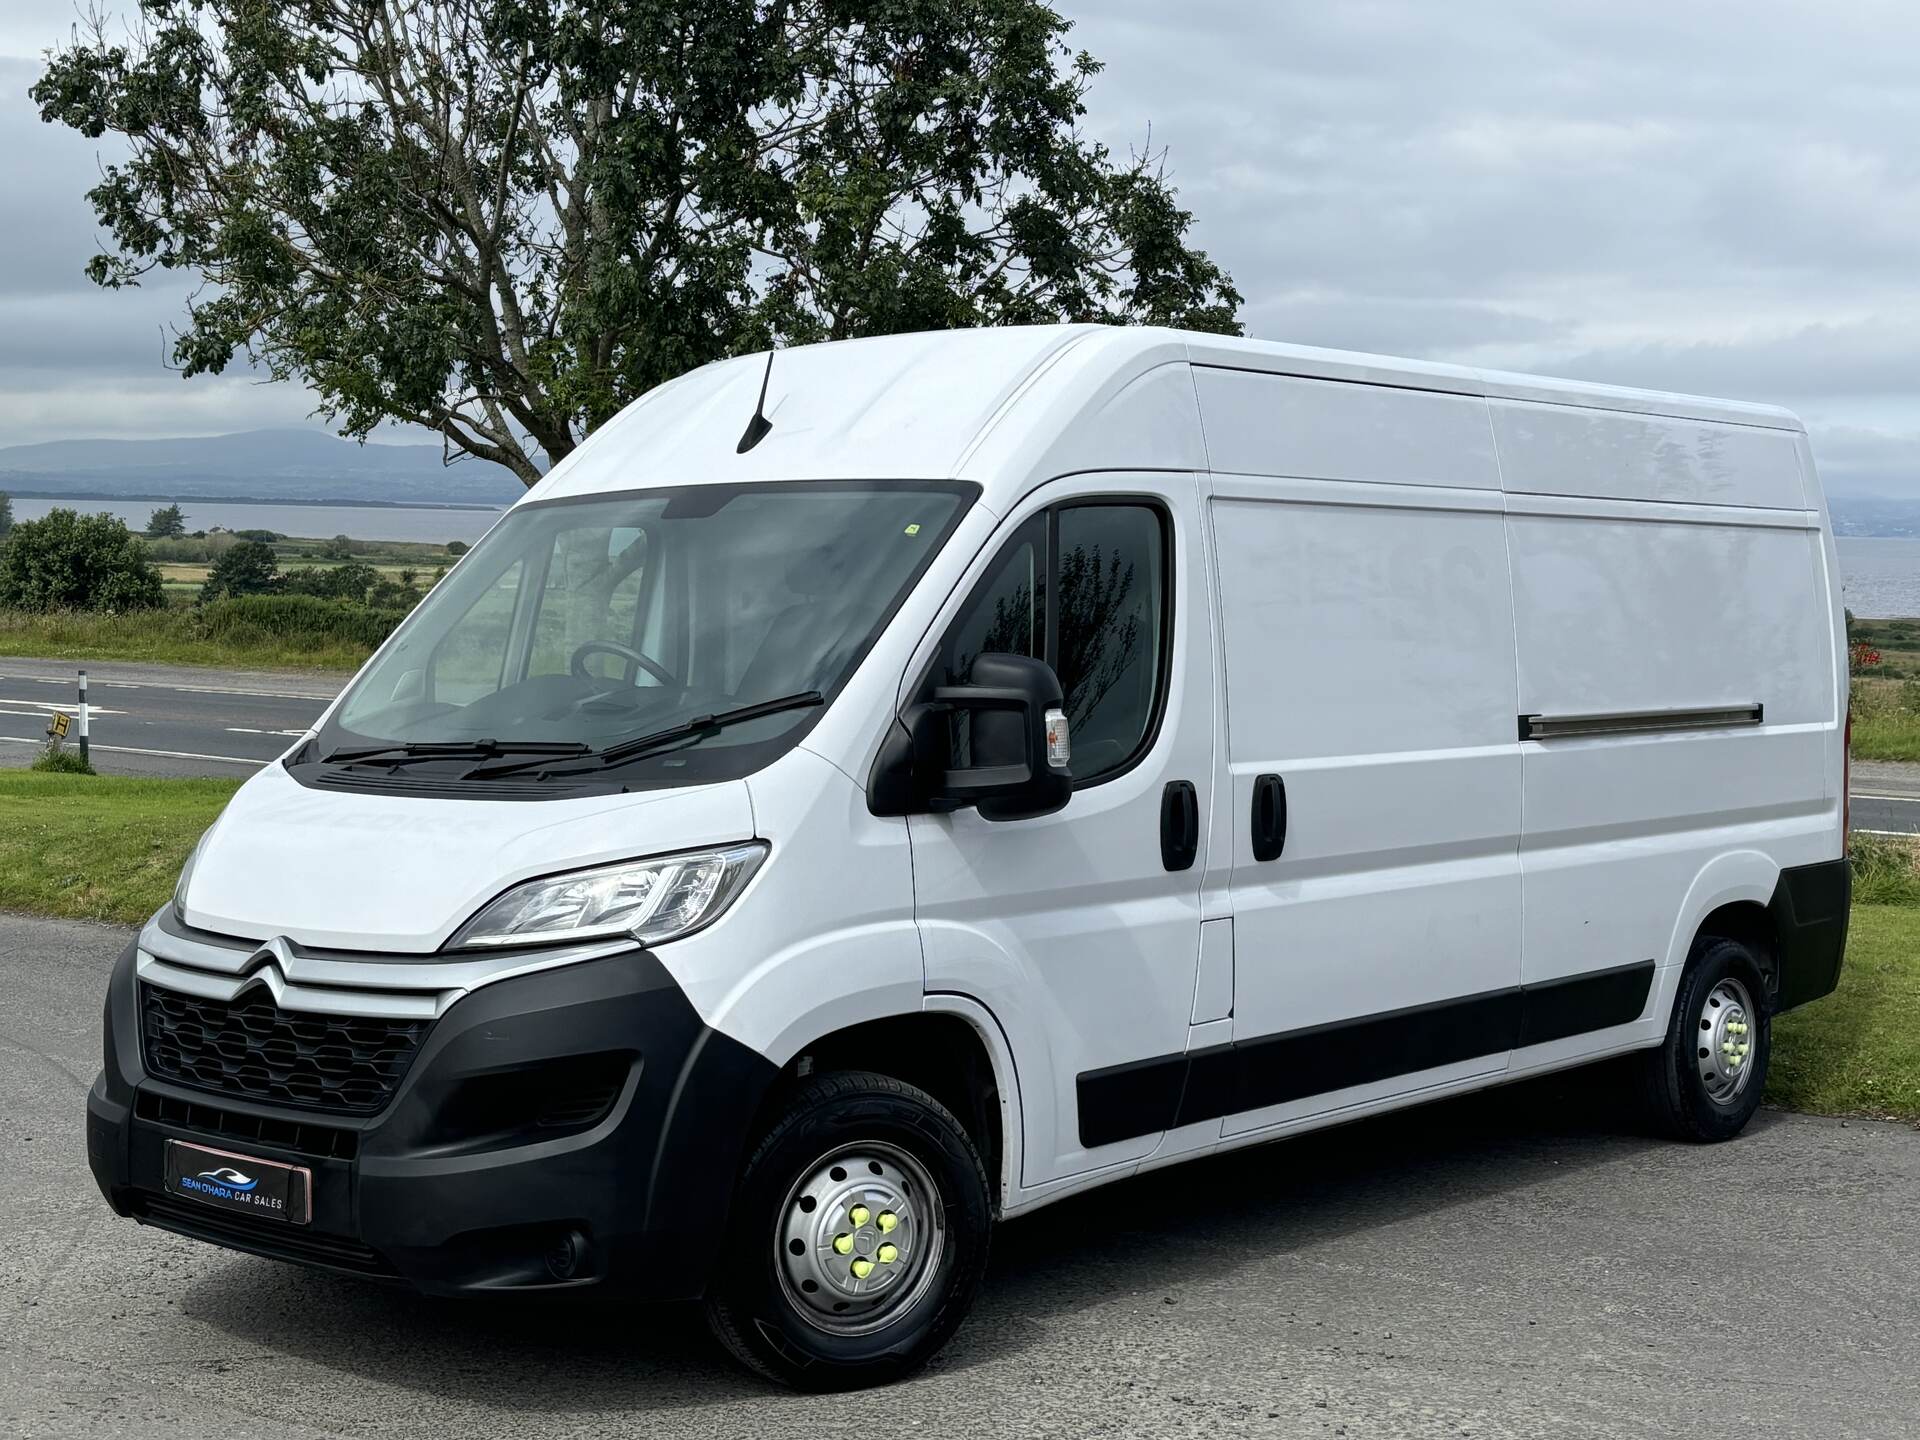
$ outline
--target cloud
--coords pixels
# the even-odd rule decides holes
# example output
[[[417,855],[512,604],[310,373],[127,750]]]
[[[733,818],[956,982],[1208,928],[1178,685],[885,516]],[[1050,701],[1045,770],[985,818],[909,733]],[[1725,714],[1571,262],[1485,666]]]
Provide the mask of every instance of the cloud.
[[[1890,485],[1920,496],[1920,267],[1920,68],[1920,9],[1906,0],[1703,0],[1513,5],[1510,0],[1341,0],[1336,5],[1298,0],[1055,0],[1077,24],[1068,39],[1106,63],[1093,85],[1086,128],[1117,151],[1163,146],[1201,243],[1229,267],[1246,296],[1249,331],[1261,336],[1785,403],[1806,414],[1833,482]],[[162,423],[201,388],[232,405],[304,416],[311,403],[292,389],[179,381],[161,369],[160,326],[178,315],[179,289],[107,296],[91,293],[79,270],[98,243],[84,200],[103,147],[41,124],[23,95],[38,63],[0,60],[0,144],[9,156],[10,211],[33,222],[0,226],[0,439],[42,438],[46,427],[108,414],[128,425]],[[0,56],[34,56],[73,22],[75,0],[8,0],[0,17]],[[127,409],[100,401],[123,392],[153,397]]]

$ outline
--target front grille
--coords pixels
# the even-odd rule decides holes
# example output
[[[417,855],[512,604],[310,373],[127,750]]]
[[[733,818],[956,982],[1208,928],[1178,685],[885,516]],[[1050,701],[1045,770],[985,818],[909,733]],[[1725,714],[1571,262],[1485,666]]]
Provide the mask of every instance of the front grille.
[[[232,1001],[208,1000],[146,984],[141,986],[143,1052],[149,1072],[179,1084],[259,1101],[345,1114],[370,1114],[386,1106],[422,1043],[430,1022],[369,1017],[341,1017],[282,1010],[264,985],[254,985]]]
[[[136,1113],[140,1118],[225,1141],[264,1146],[312,1158],[352,1160],[358,1152],[358,1132],[314,1122],[274,1117],[263,1117],[144,1090],[136,1096]]]
[[[359,1242],[277,1222],[250,1222],[229,1217],[211,1207],[141,1193],[134,1196],[130,1208],[139,1220],[172,1232],[266,1257],[378,1278],[397,1278],[397,1272],[382,1255]]]

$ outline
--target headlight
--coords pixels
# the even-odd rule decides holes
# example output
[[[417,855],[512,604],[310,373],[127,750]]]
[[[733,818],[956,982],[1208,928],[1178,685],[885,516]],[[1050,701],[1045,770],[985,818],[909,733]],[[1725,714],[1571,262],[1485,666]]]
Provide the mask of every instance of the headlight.
[[[183,866],[175,885],[171,902],[173,914],[177,922],[183,926],[187,924],[185,916],[184,904],[191,878],[207,837],[211,830],[211,825],[198,839]]]
[[[744,888],[767,854],[765,843],[753,842],[730,847],[621,863],[525,882],[494,899],[460,930],[452,942],[454,949],[582,940],[628,934],[643,943],[660,943],[685,936],[717,919]]]

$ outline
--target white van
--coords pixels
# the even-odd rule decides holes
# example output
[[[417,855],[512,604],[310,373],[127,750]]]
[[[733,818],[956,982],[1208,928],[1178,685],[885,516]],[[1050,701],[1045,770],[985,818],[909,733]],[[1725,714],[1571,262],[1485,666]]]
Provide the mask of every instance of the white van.
[[[1635,1050],[1658,1121],[1693,1141],[1734,1136],[1761,1100],[1772,1015],[1834,988],[1847,926],[1844,642],[1832,540],[1803,427],[1773,409],[1168,331],[1049,326],[860,340],[714,364],[644,396],[537,484],[438,585],[304,740],[242,787],[111,978],[104,1072],[89,1095],[89,1158],[116,1212],[239,1250],[455,1293],[615,1288],[705,1301],[718,1336],[763,1374],[818,1389],[883,1381],[925,1361],[958,1327],[980,1282],[993,1221],[1138,1171]]]

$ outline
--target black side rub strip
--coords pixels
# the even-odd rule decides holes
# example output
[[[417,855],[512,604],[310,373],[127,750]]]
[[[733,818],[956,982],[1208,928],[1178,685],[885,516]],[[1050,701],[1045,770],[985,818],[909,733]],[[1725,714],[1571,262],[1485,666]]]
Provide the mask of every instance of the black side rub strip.
[[[1519,740],[1528,741],[1759,726],[1764,722],[1764,707],[1759,703],[1725,706],[1553,716],[1529,713],[1518,717]]]
[[[1644,1013],[1657,966],[1651,960],[1538,985],[1504,989],[1083,1073],[1077,1079],[1080,1141],[1089,1148],[1191,1124],[1629,1023]]]

